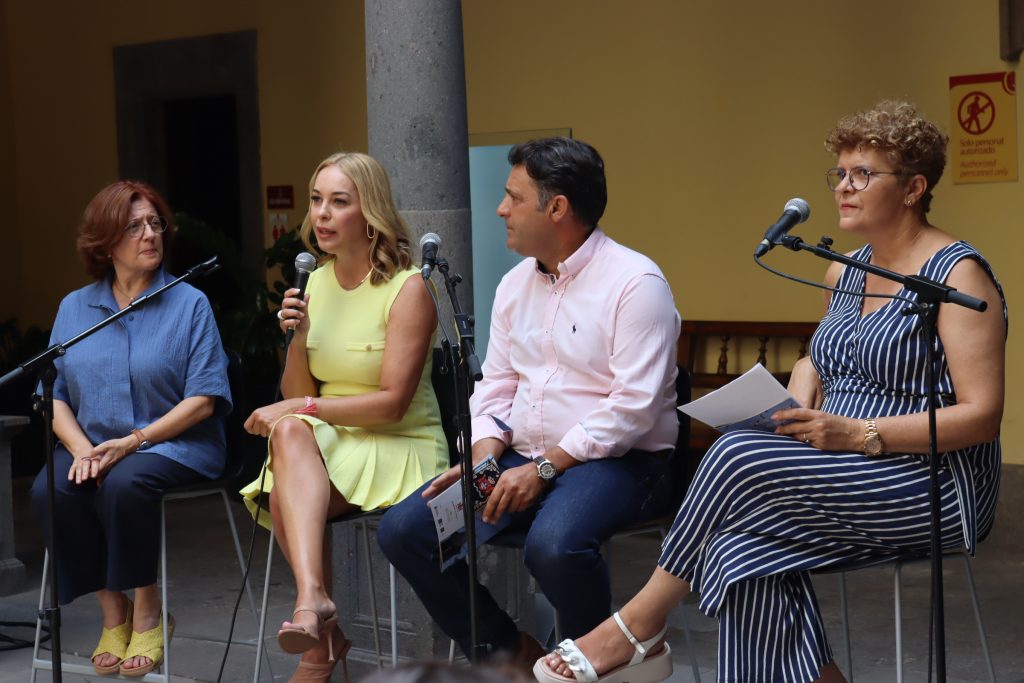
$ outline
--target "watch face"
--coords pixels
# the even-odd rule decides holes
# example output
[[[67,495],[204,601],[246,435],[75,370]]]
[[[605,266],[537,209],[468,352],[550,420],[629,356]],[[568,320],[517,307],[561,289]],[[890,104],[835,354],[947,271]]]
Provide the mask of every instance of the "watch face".
[[[877,455],[881,453],[882,448],[881,439],[877,436],[868,437],[865,442],[865,453],[868,455]]]
[[[545,480],[552,480],[557,476],[557,472],[553,464],[548,461],[544,460],[538,463],[538,473],[540,477]]]

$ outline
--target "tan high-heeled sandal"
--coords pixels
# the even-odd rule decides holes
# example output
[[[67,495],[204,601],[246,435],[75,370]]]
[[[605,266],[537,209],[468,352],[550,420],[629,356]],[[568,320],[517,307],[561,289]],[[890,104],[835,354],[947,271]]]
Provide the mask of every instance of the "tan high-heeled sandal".
[[[341,661],[344,675],[343,679],[346,683],[350,681],[347,665],[347,656],[352,644],[345,636],[340,628],[332,629],[329,641],[329,650],[330,660],[325,663],[315,663],[300,661],[297,669],[287,683],[324,683],[329,681],[337,662]]]
[[[293,611],[292,617],[301,612],[312,612],[317,618],[317,625],[314,632],[293,622],[286,626],[282,625],[277,637],[280,648],[285,652],[291,654],[301,654],[319,645],[321,635],[328,629],[332,629],[337,623],[338,619],[336,611],[331,617],[324,618],[313,608],[298,608]],[[333,638],[329,643],[329,647],[333,648]]]

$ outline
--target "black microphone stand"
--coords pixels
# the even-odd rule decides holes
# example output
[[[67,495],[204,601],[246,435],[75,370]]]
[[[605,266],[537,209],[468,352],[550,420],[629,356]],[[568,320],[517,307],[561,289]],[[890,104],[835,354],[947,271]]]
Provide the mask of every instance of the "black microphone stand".
[[[936,412],[938,399],[936,383],[936,326],[940,303],[950,303],[981,312],[987,309],[987,302],[959,292],[954,288],[918,275],[904,275],[831,251],[832,238],[824,237],[814,246],[805,243],[799,237],[786,235],[778,243],[794,251],[807,251],[821,258],[856,268],[900,284],[907,290],[917,295],[917,302],[902,310],[903,315],[916,315],[920,318],[927,351],[926,381],[928,388],[929,457],[931,526],[931,594],[932,612],[931,629],[935,644],[936,676],[938,683],[946,682],[944,611],[941,534],[941,506],[939,482],[939,461],[937,448]]]
[[[449,275],[449,262],[439,257],[436,261],[436,270],[441,272],[451,305],[458,338],[457,346],[446,345],[451,361],[456,370],[455,386],[456,420],[458,431],[457,447],[460,455],[463,511],[467,546],[467,561],[469,580],[470,661],[474,664],[478,663],[482,649],[477,638],[477,598],[475,589],[478,575],[475,518],[471,494],[473,464],[472,460],[469,398],[471,391],[471,383],[482,379],[481,365],[475,351],[474,336],[474,317],[462,312],[455,289],[462,279],[460,274]]]
[[[49,606],[39,612],[39,618],[47,620],[51,636],[52,680],[56,683],[62,681],[61,647],[60,638],[61,619],[57,593],[58,589],[57,549],[55,542],[55,510],[54,457],[55,441],[53,427],[53,390],[57,374],[54,362],[56,358],[65,355],[68,349],[122,317],[129,314],[176,285],[208,274],[219,268],[215,255],[210,259],[189,269],[185,274],[148,295],[139,298],[102,321],[66,341],[53,345],[0,378],[0,388],[27,373],[34,373],[42,387],[42,396],[34,396],[33,407],[43,417],[45,438],[47,481],[48,539],[47,543],[50,561],[50,585]]]

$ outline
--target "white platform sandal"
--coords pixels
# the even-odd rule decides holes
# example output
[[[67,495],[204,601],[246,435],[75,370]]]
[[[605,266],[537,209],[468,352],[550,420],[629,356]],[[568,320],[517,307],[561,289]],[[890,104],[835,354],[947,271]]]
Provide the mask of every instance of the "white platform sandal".
[[[653,637],[640,643],[623,622],[617,611],[613,616],[617,625],[636,651],[629,662],[613,669],[598,677],[592,665],[573,640],[567,639],[561,642],[554,652],[568,665],[574,676],[577,683],[657,683],[671,676],[673,670],[670,647],[666,641],[662,650],[655,655],[647,656],[649,650],[663,638],[667,630],[667,625]],[[540,658],[532,669],[536,679],[542,683],[572,683],[573,679],[565,678],[550,669],[545,658]]]

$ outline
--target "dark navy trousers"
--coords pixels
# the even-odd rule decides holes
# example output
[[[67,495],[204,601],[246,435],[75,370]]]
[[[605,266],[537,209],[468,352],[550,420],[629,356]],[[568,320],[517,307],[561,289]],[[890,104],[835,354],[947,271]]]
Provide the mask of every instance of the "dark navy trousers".
[[[664,513],[670,496],[669,455],[633,450],[621,457],[589,461],[566,470],[531,509],[513,514],[509,530],[526,530],[524,557],[526,566],[558,613],[563,637],[576,638],[590,631],[610,615],[611,599],[609,572],[600,551],[602,543],[624,526]],[[419,495],[424,487],[387,511],[378,530],[378,542],[390,562],[405,577],[437,624],[469,654],[469,581],[467,564],[461,560],[444,572],[440,572],[436,529],[426,501]],[[482,585],[477,584],[478,640],[489,652],[518,648],[518,628]],[[531,462],[510,449],[498,460],[502,471]]]
[[[205,479],[204,475],[159,454],[139,452],[126,457],[111,468],[99,486],[92,480],[78,484],[66,478],[73,458],[62,445],[58,445],[54,453],[55,477],[55,538],[57,561],[59,604],[66,604],[82,595],[104,589],[123,591],[156,583],[160,545],[160,501],[163,489]],[[48,536],[48,509],[45,465],[34,481],[31,492],[31,501],[34,517],[41,526],[44,537]]]

